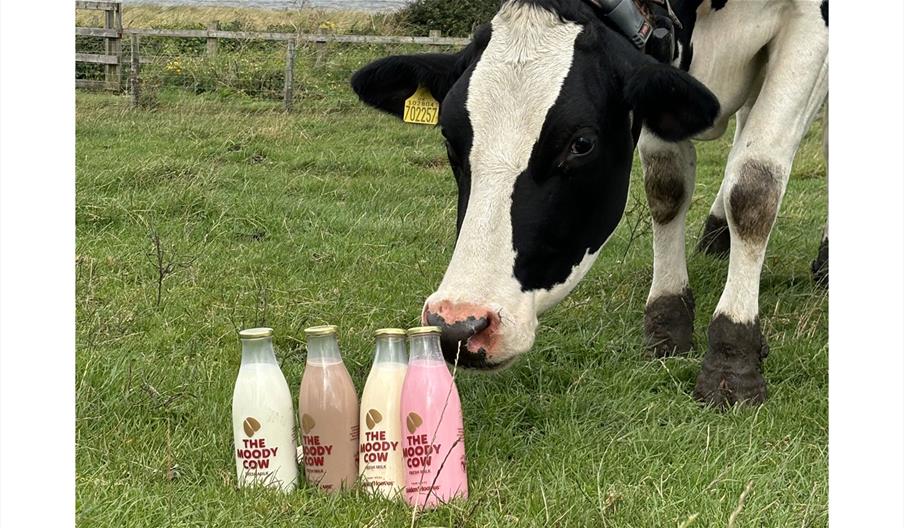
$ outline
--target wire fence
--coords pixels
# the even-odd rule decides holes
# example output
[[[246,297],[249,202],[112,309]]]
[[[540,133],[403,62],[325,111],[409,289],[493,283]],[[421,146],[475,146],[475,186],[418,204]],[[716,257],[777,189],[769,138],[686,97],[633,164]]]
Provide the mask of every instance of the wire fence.
[[[340,90],[345,90],[352,73],[367,62],[387,55],[422,52],[424,47],[416,45],[389,44],[303,43],[292,46],[287,42],[267,42],[251,40],[230,40],[227,49],[220,50],[214,55],[185,48],[185,41],[176,46],[171,43],[183,40],[163,37],[139,37],[139,98],[137,103],[147,103],[153,100],[156,93],[167,87],[178,87],[197,93],[237,94],[270,100],[282,100],[288,109],[301,108],[305,100],[326,98]],[[131,92],[130,77],[132,68],[130,63],[124,75],[122,90]],[[451,50],[456,48],[450,46],[438,48]],[[127,46],[127,55],[132,46]]]
[[[287,110],[297,109],[304,100],[327,98],[338,89],[344,89],[352,72],[371,60],[388,55],[429,51],[454,51],[467,44],[468,38],[444,38],[436,32],[423,36],[352,35],[333,33],[329,27],[322,28],[315,34],[225,30],[215,23],[202,30],[131,28],[121,28],[122,6],[117,2],[93,2],[77,1],[76,8],[104,10],[104,28],[76,28],[76,86],[102,89],[131,94],[133,105],[151,104],[159,91],[168,87],[177,87],[199,93],[236,93],[267,100],[282,100]]]

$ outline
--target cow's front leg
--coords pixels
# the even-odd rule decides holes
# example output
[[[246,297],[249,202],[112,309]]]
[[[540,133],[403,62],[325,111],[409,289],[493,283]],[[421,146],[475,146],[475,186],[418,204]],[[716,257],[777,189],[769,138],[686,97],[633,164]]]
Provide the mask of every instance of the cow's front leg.
[[[645,309],[644,323],[646,348],[652,356],[659,357],[686,353],[692,346],[694,311],[694,300],[688,281],[685,252],[685,219],[694,189],[696,162],[695,148],[690,141],[666,143],[644,129],[641,135],[638,147],[643,168],[645,189],[653,223],[654,262],[652,283]]]
[[[725,209],[731,236],[728,277],[726,285],[708,329],[708,349],[696,382],[695,397],[703,402],[720,406],[733,404],[737,402],[760,403],[766,399],[766,386],[762,371],[762,363],[768,353],[768,347],[761,330],[758,314],[758,296],[761,270],[769,237],[784,191],[789,169],[769,160],[748,158],[728,167],[726,175]]]

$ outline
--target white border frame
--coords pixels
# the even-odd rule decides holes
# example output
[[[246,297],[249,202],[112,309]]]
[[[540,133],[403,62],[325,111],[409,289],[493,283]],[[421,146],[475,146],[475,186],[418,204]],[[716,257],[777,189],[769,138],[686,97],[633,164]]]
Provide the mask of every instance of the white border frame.
[[[0,526],[68,526],[75,522],[75,471],[74,340],[75,336],[74,223],[75,212],[74,141],[74,3],[67,0],[56,2],[0,1],[0,204],[0,404]]]
[[[903,164],[904,80],[902,69],[904,1],[889,0],[880,2],[833,2],[830,20],[830,162],[831,166],[830,221],[830,520],[834,527],[904,526],[902,511],[904,456],[904,379],[904,341],[902,337],[904,285],[904,214],[904,168]]]
[[[47,4],[0,0],[0,303],[0,526],[65,526],[75,523],[74,458],[74,187],[73,6],[68,0]],[[833,526],[904,526],[901,500],[904,495],[904,340],[902,336],[904,285],[904,164],[902,37],[904,1],[888,0],[866,6],[863,2],[834,2],[831,35],[831,169],[830,448],[830,512]],[[31,14],[39,10],[45,36],[29,38]]]

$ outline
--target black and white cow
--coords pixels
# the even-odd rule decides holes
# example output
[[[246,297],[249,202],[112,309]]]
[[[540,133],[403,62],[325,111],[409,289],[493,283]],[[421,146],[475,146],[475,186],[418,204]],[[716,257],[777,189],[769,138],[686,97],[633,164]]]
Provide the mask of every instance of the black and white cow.
[[[686,269],[685,218],[695,184],[695,148],[690,138],[711,140],[722,136],[732,115],[738,122],[722,185],[700,239],[702,251],[730,252],[727,282],[708,329],[708,348],[696,383],[695,396],[706,403],[762,402],[767,395],[761,367],[768,350],[758,320],[758,293],[764,254],[799,144],[827,95],[827,2],[815,0],[671,0],[680,25],[673,64],[660,64],[640,51],[584,0],[507,0],[490,24],[477,31],[471,45],[457,54],[425,54],[387,57],[365,66],[353,76],[352,86],[364,103],[401,117],[405,100],[423,85],[441,102],[440,124],[458,189],[457,243],[440,287],[425,301],[423,321],[443,327],[443,350],[447,360],[476,369],[501,369],[533,346],[538,315],[565,297],[585,275],[624,214],[634,147],[639,150],[653,223],[654,261],[652,285],[646,305],[645,326],[648,348],[657,356],[686,352],[691,346],[694,305]]]

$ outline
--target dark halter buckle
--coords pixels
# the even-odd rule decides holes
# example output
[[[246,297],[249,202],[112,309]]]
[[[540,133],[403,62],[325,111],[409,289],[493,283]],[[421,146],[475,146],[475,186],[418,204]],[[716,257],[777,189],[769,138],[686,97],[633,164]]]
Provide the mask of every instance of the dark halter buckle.
[[[603,16],[610,21],[638,48],[662,63],[671,63],[675,56],[677,42],[675,34],[676,25],[680,28],[680,22],[672,10],[668,0],[585,0],[599,10]]]

